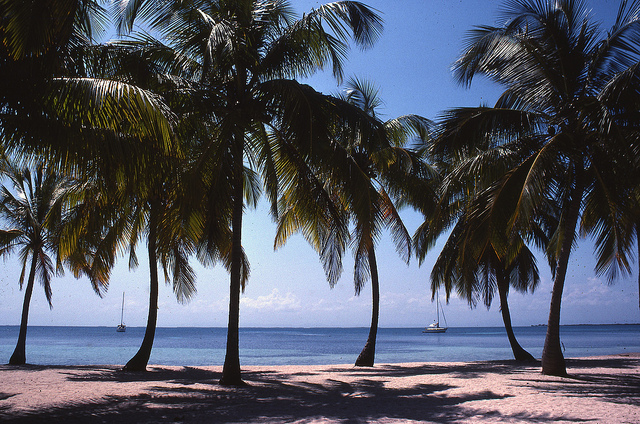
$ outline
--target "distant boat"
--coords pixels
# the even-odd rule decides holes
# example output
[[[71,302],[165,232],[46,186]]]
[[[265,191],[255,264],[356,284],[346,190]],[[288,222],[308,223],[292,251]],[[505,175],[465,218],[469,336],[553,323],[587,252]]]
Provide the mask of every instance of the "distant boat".
[[[122,305],[121,312],[121,321],[119,325],[117,325],[116,331],[119,332],[125,332],[126,330],[126,326],[123,321],[124,308],[124,304],[125,294],[123,291]]]
[[[445,327],[440,327],[439,317],[440,311],[440,305],[438,292],[436,292],[436,300],[437,318],[435,322],[431,324],[422,331],[424,333],[444,333],[447,331],[448,327],[444,313],[444,311],[442,312],[444,321],[445,323]]]

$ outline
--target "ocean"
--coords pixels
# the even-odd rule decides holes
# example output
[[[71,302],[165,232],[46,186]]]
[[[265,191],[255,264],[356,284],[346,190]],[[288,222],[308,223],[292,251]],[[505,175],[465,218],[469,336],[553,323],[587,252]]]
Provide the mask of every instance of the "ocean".
[[[241,328],[240,333],[240,365],[321,365],[354,363],[366,341],[369,328]],[[423,334],[421,328],[380,328],[378,334],[376,352],[376,363],[469,361],[513,359],[505,331],[502,327],[453,327],[443,334]],[[125,333],[117,333],[114,327],[57,327],[35,326],[27,329],[27,363],[46,365],[118,365],[126,363],[137,351],[144,334],[144,327],[128,327]],[[222,365],[224,361],[226,328],[158,328],[149,364],[195,366]],[[640,352],[640,325],[579,325],[561,327],[561,337],[565,358]],[[546,331],[544,326],[513,328],[521,345],[537,358],[541,357]],[[18,326],[0,326],[0,363],[7,363],[15,346],[18,334]]]

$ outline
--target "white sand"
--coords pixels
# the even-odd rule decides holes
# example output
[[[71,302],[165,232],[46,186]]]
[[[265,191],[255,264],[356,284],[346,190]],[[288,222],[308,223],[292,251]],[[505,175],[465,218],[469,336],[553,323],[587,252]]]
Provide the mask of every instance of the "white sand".
[[[222,367],[196,367],[150,366],[148,373],[124,373],[114,366],[0,366],[0,421],[31,422],[107,422],[129,423],[150,422],[220,422],[229,423],[282,422],[305,423],[412,423],[417,422],[458,423],[478,422],[497,423],[640,423],[640,353],[568,360],[569,378],[542,376],[539,366],[518,364],[514,362],[420,363],[377,365],[373,368],[356,368],[352,366],[261,366],[243,367],[243,377],[249,385],[239,388],[222,387],[217,384]]]

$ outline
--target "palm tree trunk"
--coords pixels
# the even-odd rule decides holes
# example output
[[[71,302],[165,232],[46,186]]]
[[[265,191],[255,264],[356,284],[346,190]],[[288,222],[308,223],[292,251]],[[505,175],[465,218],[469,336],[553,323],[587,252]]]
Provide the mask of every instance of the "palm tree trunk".
[[[566,218],[562,227],[563,239],[558,259],[552,292],[549,316],[545,341],[542,356],[542,373],[547,375],[566,376],[566,364],[563,356],[559,332],[561,303],[564,284],[570,255],[575,235],[575,231],[578,220],[583,191],[583,170],[581,164],[576,167],[575,184],[571,194],[570,203],[567,209]]]
[[[639,298],[638,296],[639,304],[639,309],[640,307],[640,222],[636,222],[636,233],[638,248],[638,292]]]
[[[379,315],[379,304],[380,300],[379,285],[379,281],[376,258],[374,249],[372,248],[369,254],[369,264],[371,276],[372,296],[372,317],[370,329],[367,341],[363,349],[356,360],[355,366],[367,366],[371,367],[374,365],[376,340],[377,334]]]
[[[497,282],[500,301],[500,309],[502,316],[504,325],[513,354],[516,361],[530,362],[534,362],[537,360],[519,344],[514,334],[511,321],[507,297],[508,297],[508,291],[509,285],[504,270],[498,269],[497,274]]]
[[[34,252],[25,293],[23,305],[21,322],[17,344],[15,349],[9,361],[9,365],[22,365],[26,363],[26,339],[29,308],[33,290],[37,265],[37,256]]]
[[[158,213],[158,204],[154,202],[151,207],[149,223],[148,252],[150,271],[150,288],[149,307],[147,324],[144,337],[141,346],[138,351],[128,362],[123,369],[127,371],[145,371],[149,360],[154,340],[157,321],[158,300],[159,288],[157,266],[156,245]]]
[[[244,203],[243,196],[243,156],[242,135],[237,135],[236,142],[239,146],[236,152],[235,165],[233,209],[232,216],[232,260],[230,276],[230,295],[228,329],[225,359],[220,384],[225,385],[243,385],[241,374],[239,355],[239,315],[242,272],[242,224]]]

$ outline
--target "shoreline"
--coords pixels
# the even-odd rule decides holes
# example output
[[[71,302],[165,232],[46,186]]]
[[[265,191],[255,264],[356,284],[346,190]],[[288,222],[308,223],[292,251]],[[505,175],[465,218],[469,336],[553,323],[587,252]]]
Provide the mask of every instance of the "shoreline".
[[[272,329],[291,329],[295,330],[332,329],[363,329],[368,330],[369,326],[314,326],[310,327],[304,326],[241,326],[239,330]],[[100,328],[115,329],[118,325],[60,325],[50,324],[44,325],[30,324],[28,328],[33,328],[37,327],[44,328],[50,327],[59,328]],[[560,324],[560,327],[599,326],[640,326],[640,322],[634,322],[626,323],[589,323],[567,324]],[[225,330],[228,328],[224,325],[216,326],[179,326],[158,326],[157,329],[214,329]],[[489,328],[504,329],[504,325],[497,325],[479,326],[450,326],[449,328],[467,329],[472,328]],[[380,326],[379,329],[421,329],[426,326],[404,326],[398,327],[390,326]],[[532,324],[514,325],[513,328],[546,327],[547,323]],[[132,328],[145,329],[146,325],[143,324],[139,325],[126,325],[127,329]],[[20,324],[0,324],[0,327],[10,327],[19,329]]]
[[[120,372],[118,366],[85,365],[76,366],[26,365],[19,368],[0,364],[0,422],[67,422],[194,422],[259,423],[282,422],[308,423],[475,422],[560,422],[640,423],[640,352],[616,355],[567,359],[568,377],[542,376],[539,364],[520,364],[514,361],[430,362],[376,365],[372,368],[357,368],[351,365],[246,366],[241,369],[247,386],[238,388],[219,386],[222,366],[200,366],[194,367],[149,365],[147,373]]]

